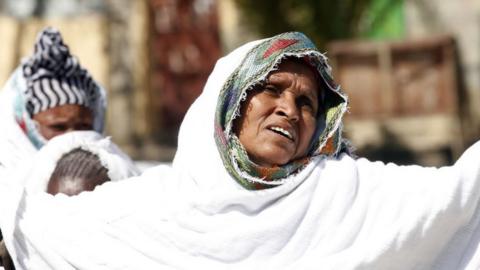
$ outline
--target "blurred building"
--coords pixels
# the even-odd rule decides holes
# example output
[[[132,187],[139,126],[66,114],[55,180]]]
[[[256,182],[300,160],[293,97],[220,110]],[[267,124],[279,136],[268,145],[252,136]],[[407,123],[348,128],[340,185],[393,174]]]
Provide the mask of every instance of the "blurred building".
[[[154,136],[162,141],[176,141],[177,130],[189,106],[201,92],[206,81],[217,59],[221,56],[216,2],[212,0],[185,0],[181,1],[171,0],[149,0],[152,15],[151,50],[152,105],[152,129]]]
[[[175,150],[177,132],[183,116],[191,103],[199,95],[208,76],[216,60],[220,55],[220,45],[216,2],[211,0],[113,0],[109,1],[95,0],[2,0],[0,4],[0,34],[4,43],[0,47],[0,84],[4,84],[11,72],[20,62],[22,58],[31,54],[36,34],[45,26],[50,25],[59,29],[72,52],[80,61],[107,90],[108,96],[107,133],[134,158],[160,160],[171,160]]]
[[[387,31],[383,40],[381,34],[376,36],[374,41],[361,41],[333,42],[330,47],[330,56],[333,61],[337,78],[351,97],[351,114],[347,118],[346,133],[359,149],[359,153],[373,158],[402,163],[418,163],[426,165],[442,165],[452,163],[474,141],[479,139],[480,131],[480,2],[475,0],[458,1],[416,0],[405,0],[402,9],[403,36],[401,40],[387,38],[396,34]],[[398,31],[399,27],[392,27],[392,31]]]
[[[457,47],[452,36],[439,36],[405,41],[350,41],[334,42],[330,44],[329,56],[335,71],[335,77],[349,95],[350,110],[345,119],[345,133],[358,149],[358,154],[369,158],[405,164],[416,163],[427,165],[439,165],[451,163],[461,154],[471,138],[472,115],[465,110],[468,106],[465,89],[461,83],[462,79],[458,71]]]

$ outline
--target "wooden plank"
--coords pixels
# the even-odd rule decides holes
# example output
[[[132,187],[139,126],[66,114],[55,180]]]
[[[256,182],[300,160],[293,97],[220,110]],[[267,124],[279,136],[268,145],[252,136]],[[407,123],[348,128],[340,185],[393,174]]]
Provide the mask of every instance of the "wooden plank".
[[[413,153],[419,157],[428,153],[429,157],[426,165],[445,165],[428,162],[444,162],[452,158],[441,157],[446,149],[454,158],[460,154],[468,140],[464,131],[467,113],[460,114],[460,108],[467,106],[460,98],[462,94],[459,84],[458,72],[456,68],[455,43],[452,37],[442,36],[422,40],[386,42],[345,41],[330,43],[328,56],[333,64],[334,76],[350,98],[350,112],[345,121],[346,135],[362,153],[363,149],[388,147],[395,143],[397,149]],[[437,157],[431,158],[436,153]]]

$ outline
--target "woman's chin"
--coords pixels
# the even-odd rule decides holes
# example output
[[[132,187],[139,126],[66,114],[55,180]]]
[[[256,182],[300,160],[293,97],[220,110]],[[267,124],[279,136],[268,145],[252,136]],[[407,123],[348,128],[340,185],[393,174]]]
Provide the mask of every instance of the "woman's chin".
[[[282,166],[286,164],[291,160],[287,158],[284,158],[289,156],[284,154],[286,153],[275,153],[266,158],[265,157],[261,158],[253,158],[252,161],[256,163],[258,165],[264,167],[275,167]]]

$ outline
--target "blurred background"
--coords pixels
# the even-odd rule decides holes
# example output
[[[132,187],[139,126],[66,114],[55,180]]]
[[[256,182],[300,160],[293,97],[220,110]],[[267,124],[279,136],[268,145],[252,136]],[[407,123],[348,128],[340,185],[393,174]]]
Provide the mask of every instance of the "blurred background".
[[[393,161],[402,164],[416,163],[436,166],[450,164],[471,144],[480,137],[480,0],[203,0],[0,0],[0,82],[2,86],[22,58],[32,54],[36,33],[47,25],[58,27],[72,52],[108,92],[107,134],[135,159],[167,163],[173,158],[179,125],[188,107],[199,94],[217,59],[245,42],[292,30],[305,32],[330,59],[336,80],[350,96],[350,111],[345,120],[345,133],[357,150],[357,154],[374,160]]]

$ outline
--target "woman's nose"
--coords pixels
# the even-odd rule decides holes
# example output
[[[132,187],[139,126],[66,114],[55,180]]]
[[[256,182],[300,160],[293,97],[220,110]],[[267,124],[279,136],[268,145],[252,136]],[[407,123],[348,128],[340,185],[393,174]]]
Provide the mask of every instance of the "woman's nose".
[[[299,110],[298,110],[296,102],[295,97],[292,96],[287,94],[279,98],[277,107],[276,112],[279,115],[286,117],[291,121],[298,121],[299,117]]]

